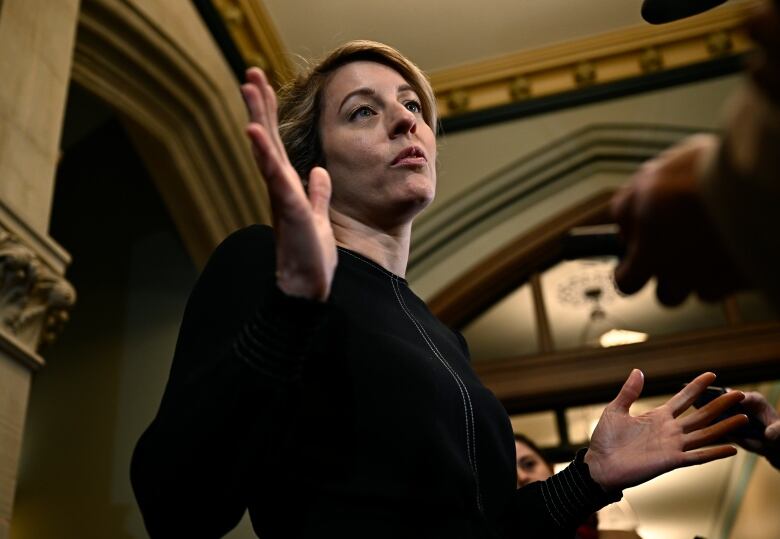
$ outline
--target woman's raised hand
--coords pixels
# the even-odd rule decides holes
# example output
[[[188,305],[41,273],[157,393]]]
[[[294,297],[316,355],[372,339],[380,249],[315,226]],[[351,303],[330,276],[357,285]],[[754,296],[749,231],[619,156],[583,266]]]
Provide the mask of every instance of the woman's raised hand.
[[[278,132],[277,101],[275,93],[260,68],[250,68],[246,74],[247,82],[240,87],[248,110],[250,122],[246,129],[251,142],[255,158],[267,185],[272,207],[276,242],[277,268],[277,286],[288,295],[323,301],[327,300],[337,262],[337,251],[329,216],[329,206],[331,191],[331,180],[327,171],[320,167],[313,168],[308,179],[308,195],[298,174],[290,162]]]
[[[746,415],[736,415],[712,424],[724,412],[743,399],[745,395],[737,391],[729,392],[687,415],[681,416],[716,377],[713,373],[701,374],[664,404],[648,412],[635,416],[630,415],[629,408],[640,396],[645,381],[641,371],[634,369],[616,398],[606,407],[592,436],[589,448],[585,456],[592,478],[607,492],[635,486],[674,469],[704,463],[734,455],[737,449],[728,445],[704,446],[721,441],[731,431],[748,422]]]

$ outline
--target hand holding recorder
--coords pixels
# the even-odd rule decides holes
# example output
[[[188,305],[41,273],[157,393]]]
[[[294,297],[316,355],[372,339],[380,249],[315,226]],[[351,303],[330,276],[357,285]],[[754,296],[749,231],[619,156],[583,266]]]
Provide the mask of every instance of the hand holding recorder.
[[[780,470],[780,415],[762,394],[755,392],[746,392],[743,400],[733,405],[715,420],[720,421],[732,416],[744,414],[748,416],[749,422],[743,426],[735,429],[728,437],[745,449],[763,456],[776,468]],[[694,403],[694,407],[699,408],[705,406],[717,398],[729,392],[728,388],[713,386],[709,386],[700,395]]]

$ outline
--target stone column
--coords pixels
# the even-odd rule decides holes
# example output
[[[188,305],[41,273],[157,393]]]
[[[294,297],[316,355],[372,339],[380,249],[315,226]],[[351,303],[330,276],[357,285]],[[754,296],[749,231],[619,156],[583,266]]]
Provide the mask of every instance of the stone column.
[[[25,416],[32,372],[45,363],[36,351],[42,340],[52,339],[67,317],[68,311],[75,301],[75,292],[62,276],[69,261],[68,254],[47,235],[61,131],[70,76],[79,5],[79,0],[0,0],[0,139],[0,539],[8,537]]]

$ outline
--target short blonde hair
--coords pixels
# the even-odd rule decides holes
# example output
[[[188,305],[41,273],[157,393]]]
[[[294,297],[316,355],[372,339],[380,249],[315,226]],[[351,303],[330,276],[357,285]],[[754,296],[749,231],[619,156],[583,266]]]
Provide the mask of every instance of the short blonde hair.
[[[435,133],[437,128],[437,120],[435,96],[427,76],[413,63],[392,47],[381,43],[363,40],[354,40],[346,43],[335,49],[322,60],[281,88],[279,92],[279,131],[291,163],[305,183],[311,170],[314,166],[323,166],[325,162],[319,130],[319,120],[322,107],[322,95],[329,76],[337,69],[346,64],[357,61],[371,61],[385,65],[397,71],[416,92],[421,104],[423,119]]]

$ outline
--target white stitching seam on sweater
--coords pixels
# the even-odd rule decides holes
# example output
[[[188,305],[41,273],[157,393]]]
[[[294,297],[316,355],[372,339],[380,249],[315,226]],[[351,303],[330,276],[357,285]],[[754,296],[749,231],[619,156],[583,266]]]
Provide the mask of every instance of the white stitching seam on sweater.
[[[398,286],[399,277],[392,273],[369,261],[363,259],[343,249],[341,252],[350,256],[355,259],[379,270],[390,278],[392,288],[398,302],[403,311],[413,324],[434,355],[450,374],[459,390],[463,404],[466,427],[467,457],[475,479],[478,510],[483,511],[481,499],[478,468],[476,460],[476,436],[473,409],[469,392],[464,382],[449,364],[440,352],[422,325],[411,312],[403,299]]]
[[[393,278],[391,281],[395,295],[403,311],[412,322],[434,355],[450,374],[455,382],[460,392],[464,408],[466,427],[467,457],[471,466],[475,478],[477,502],[478,508],[482,511],[482,506],[479,479],[478,466],[476,460],[476,453],[475,440],[476,436],[472,404],[468,390],[463,381],[450,365],[439,351],[435,344],[428,334],[424,327],[414,316],[408,308],[400,293],[397,283],[397,278]]]

